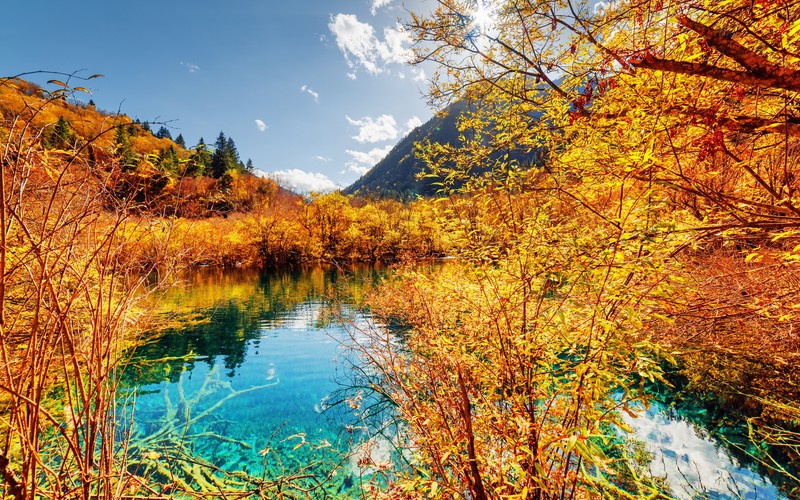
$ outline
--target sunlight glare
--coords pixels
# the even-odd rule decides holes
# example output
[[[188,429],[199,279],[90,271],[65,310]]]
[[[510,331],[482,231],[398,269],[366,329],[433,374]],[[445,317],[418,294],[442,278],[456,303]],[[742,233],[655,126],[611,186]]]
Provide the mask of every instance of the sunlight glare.
[[[497,8],[494,1],[490,0],[476,0],[475,5],[470,16],[471,17],[473,26],[478,29],[481,34],[485,34],[494,28],[496,18]]]

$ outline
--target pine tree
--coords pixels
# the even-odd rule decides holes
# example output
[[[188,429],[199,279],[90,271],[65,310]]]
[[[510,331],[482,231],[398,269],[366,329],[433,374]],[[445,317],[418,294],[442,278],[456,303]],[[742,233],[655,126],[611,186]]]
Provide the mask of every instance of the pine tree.
[[[231,137],[228,137],[226,143],[226,160],[227,170],[242,170],[244,166],[241,162],[235,143]]]
[[[163,138],[172,139],[170,131],[164,126],[161,126],[158,130],[155,135],[158,138]]]
[[[248,158],[245,168],[246,171],[252,173],[254,169],[253,163],[251,159]]]
[[[186,144],[182,134],[180,134],[175,138],[174,142],[179,146],[185,149],[186,148]]]
[[[60,116],[58,120],[48,135],[45,142],[48,147],[58,149],[65,149],[74,145],[75,137],[69,124],[63,116]]]
[[[214,151],[212,155],[210,167],[210,175],[215,178],[221,178],[227,169],[226,158],[227,141],[223,132],[221,131],[214,145]]]
[[[180,159],[173,145],[160,151],[157,165],[165,172],[175,173],[179,171],[180,163]]]
[[[212,177],[219,179],[228,171],[236,171],[240,172],[245,171],[246,166],[240,159],[234,140],[228,136],[227,139],[221,131],[214,145],[214,152],[212,156],[210,173]]]
[[[185,171],[186,175],[198,176],[203,174],[208,171],[212,160],[212,156],[202,137],[201,137],[194,149],[193,153],[190,157]]]

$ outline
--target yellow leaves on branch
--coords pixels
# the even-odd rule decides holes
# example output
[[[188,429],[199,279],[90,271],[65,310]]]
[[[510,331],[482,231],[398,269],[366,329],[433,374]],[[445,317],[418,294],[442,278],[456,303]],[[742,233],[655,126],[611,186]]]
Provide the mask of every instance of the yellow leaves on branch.
[[[404,345],[383,373],[409,426],[423,468],[435,481],[430,491],[468,491],[474,499],[534,492],[540,497],[602,496],[616,487],[599,478],[614,467],[593,444],[604,442],[603,430],[621,426],[617,416],[641,395],[639,382],[659,380],[658,362],[671,357],[648,341],[648,333],[672,333],[697,312],[699,324],[718,320],[714,307],[699,302],[710,284],[693,284],[704,247],[738,248],[737,269],[720,280],[727,288],[746,267],[772,263],[792,281],[799,248],[795,232],[800,223],[799,123],[800,73],[794,62],[800,52],[800,6],[786,2],[729,0],[691,4],[666,0],[600,3],[492,1],[491,18],[478,20],[483,2],[442,0],[430,14],[412,16],[409,28],[415,37],[417,58],[440,67],[429,94],[435,102],[465,101],[470,109],[460,121],[460,144],[419,144],[420,154],[448,192],[459,194],[438,203],[448,240],[464,260],[429,276],[407,272],[404,282],[373,298],[374,309],[409,326]],[[761,293],[749,320],[759,315],[778,331],[783,327],[788,309]],[[657,488],[631,470],[618,472],[631,478],[627,495],[655,495]],[[595,464],[598,475],[586,474],[583,463]],[[540,162],[528,161],[532,152],[541,153]],[[732,289],[718,295],[731,300]]]

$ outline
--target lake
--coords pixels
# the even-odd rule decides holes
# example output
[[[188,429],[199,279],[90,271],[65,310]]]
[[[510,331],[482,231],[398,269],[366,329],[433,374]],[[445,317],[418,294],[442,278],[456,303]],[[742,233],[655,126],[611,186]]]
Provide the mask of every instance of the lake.
[[[189,279],[186,287],[172,290],[158,300],[168,314],[163,317],[164,328],[139,346],[125,375],[128,403],[124,430],[131,443],[129,471],[159,480],[163,493],[188,488],[213,491],[234,488],[274,495],[288,491],[311,498],[357,497],[365,483],[382,481],[380,475],[362,460],[366,431],[345,399],[353,360],[346,349],[351,336],[336,314],[342,304],[352,320],[363,322],[370,320],[349,305],[380,277],[380,272],[367,269],[346,272],[319,268],[296,272],[260,273],[255,271],[199,272]],[[671,406],[657,403],[626,421],[653,456],[652,472],[668,479],[675,498],[754,499],[785,499],[771,481],[755,472],[755,465],[733,455],[699,425]]]

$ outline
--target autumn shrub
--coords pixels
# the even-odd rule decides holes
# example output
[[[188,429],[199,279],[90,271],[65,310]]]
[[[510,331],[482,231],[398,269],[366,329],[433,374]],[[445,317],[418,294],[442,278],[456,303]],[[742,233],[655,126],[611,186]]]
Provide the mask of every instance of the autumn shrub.
[[[369,262],[393,262],[418,260],[446,255],[448,248],[444,240],[445,234],[440,224],[442,220],[435,208],[435,202],[424,200],[406,203],[393,200],[380,200],[373,203],[369,202],[354,208],[353,221],[344,237],[349,243],[348,259],[352,261]]]
[[[466,200],[457,199],[450,215],[454,238],[475,243],[461,247],[461,259],[430,273],[408,270],[367,302],[383,322],[404,324],[408,330],[397,339],[380,329],[368,332],[360,350],[378,375],[374,387],[395,405],[401,421],[399,443],[406,443],[410,465],[391,483],[400,490],[437,498],[573,498],[659,495],[659,485],[635,470],[629,461],[610,457],[614,442],[626,431],[621,415],[647,405],[644,383],[661,378],[661,363],[672,356],[650,340],[649,329],[664,322],[662,301],[675,286],[673,269],[660,260],[684,241],[672,232],[681,219],[646,217],[652,208],[644,197],[614,198],[618,201],[593,214],[572,198],[485,190],[470,198],[472,215],[465,215]],[[581,185],[581,194],[600,200],[611,187],[603,183],[593,186]],[[622,223],[613,223],[599,215],[620,214]],[[638,479],[625,484],[615,479],[621,474]]]
[[[119,236],[129,210],[120,202],[109,212],[108,180],[120,167],[114,160],[99,166],[88,159],[85,146],[62,144],[58,151],[44,147],[45,129],[38,127],[72,90],[62,82],[54,83],[60,88],[18,112],[5,116],[0,147],[3,168],[0,177],[0,404],[2,408],[0,471],[5,495],[15,498],[118,498],[136,489],[139,483],[126,472],[124,451],[117,438],[117,388],[126,342],[135,328],[130,313],[135,297],[141,293],[149,269],[131,265],[125,254],[127,241]],[[9,82],[0,79],[0,89]]]
[[[471,105],[459,122],[459,144],[419,143],[418,152],[445,189],[462,191],[445,202],[447,236],[464,258],[484,264],[435,277],[409,275],[409,289],[398,288],[399,304],[377,297],[378,308],[410,324],[406,351],[384,342],[385,360],[401,367],[384,374],[391,383],[390,395],[409,424],[411,448],[418,453],[417,485],[444,496],[482,498],[506,495],[533,498],[658,496],[643,478],[624,494],[619,483],[603,484],[602,450],[561,449],[535,469],[539,440],[526,461],[516,461],[511,476],[496,472],[514,456],[488,437],[507,433],[519,421],[494,409],[515,406],[502,384],[525,373],[525,365],[504,370],[502,352],[520,352],[519,359],[545,359],[525,409],[563,411],[577,426],[554,431],[572,442],[603,426],[583,425],[581,416],[599,408],[609,427],[615,427],[613,412],[602,411],[612,386],[623,392],[640,377],[628,368],[655,358],[640,341],[654,331],[666,347],[708,345],[710,357],[759,360],[728,370],[694,362],[686,374],[697,384],[708,372],[738,388],[753,366],[780,366],[787,355],[794,359],[798,211],[797,196],[797,117],[794,109],[800,89],[800,74],[796,69],[800,32],[796,5],[779,2],[570,2],[464,2],[441,0],[429,12],[412,14],[408,27],[414,38],[416,61],[438,66],[428,97],[443,104],[464,100]],[[796,415],[796,405],[783,398],[795,389],[774,390],[775,379],[760,384],[748,404],[765,404],[773,414]],[[582,374],[613,373],[621,377],[607,385],[594,385],[588,400]],[[515,304],[533,318],[519,326],[497,311]],[[542,167],[523,164],[513,158],[540,151],[547,159]],[[514,346],[515,332],[539,332],[547,342],[540,349],[536,336]],[[540,303],[520,300],[526,290],[539,291]],[[530,427],[535,435],[553,424],[545,418]],[[534,391],[554,387],[564,391],[551,399]],[[573,349],[599,364],[582,366]],[[432,434],[436,425],[451,432],[445,439]],[[770,272],[776,274],[775,292],[764,281]],[[480,427],[482,415],[493,415],[492,425]],[[721,247],[733,254],[724,257],[715,251]],[[560,338],[550,331],[564,325]],[[504,394],[493,402],[487,394]]]
[[[800,320],[797,315],[800,272],[794,263],[796,242],[781,238],[764,247],[739,249],[735,239],[716,246],[693,251],[684,256],[683,280],[689,292],[675,298],[686,302],[673,312],[674,322],[654,332],[656,341],[668,348],[681,352],[679,365],[667,377],[680,387],[678,402],[692,400],[708,414],[710,432],[720,437],[733,453],[749,457],[777,485],[784,489],[790,497],[798,492],[800,472],[796,466],[800,450],[800,373],[797,368],[800,357],[800,343],[796,333]],[[738,435],[728,437],[733,428]]]

